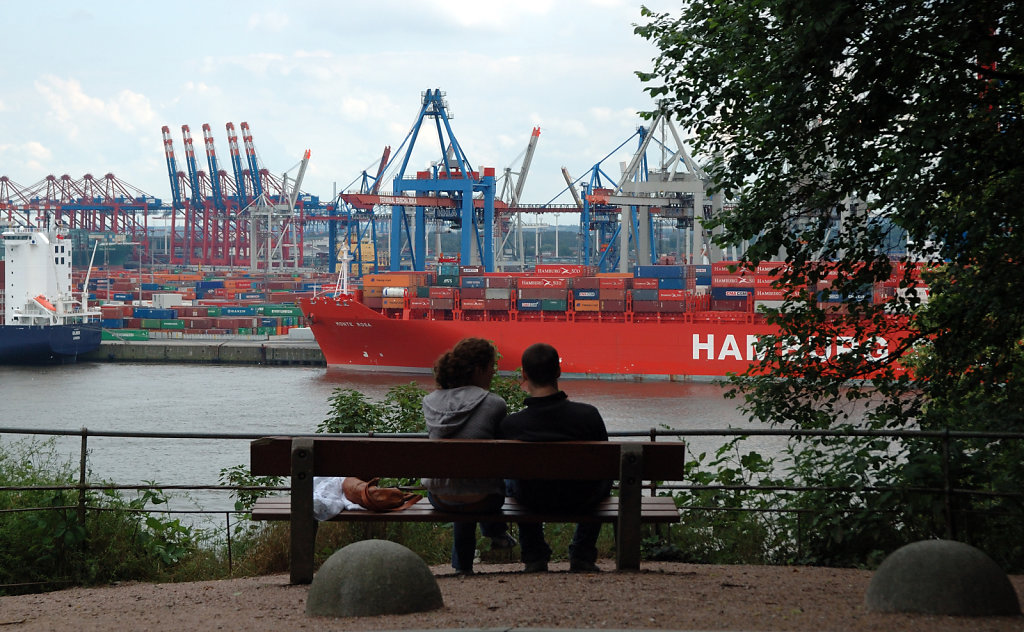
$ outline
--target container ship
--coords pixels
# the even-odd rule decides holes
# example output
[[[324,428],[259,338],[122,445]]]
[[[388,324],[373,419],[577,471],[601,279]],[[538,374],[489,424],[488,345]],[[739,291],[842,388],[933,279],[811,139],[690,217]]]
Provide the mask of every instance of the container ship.
[[[345,291],[336,287],[298,302],[329,365],[377,371],[428,372],[438,356],[465,336],[482,337],[495,342],[500,355],[499,370],[512,371],[519,367],[522,350],[536,342],[549,342],[561,352],[563,376],[601,378],[710,379],[744,371],[757,360],[756,343],[758,338],[776,331],[755,308],[781,305],[784,290],[772,288],[777,264],[765,264],[755,272],[735,272],[735,261],[709,265],[637,265],[633,274],[599,273],[585,266],[544,264],[529,273],[485,273],[481,267],[440,264],[432,271],[365,275],[361,288]],[[894,294],[893,282],[872,289],[872,300],[885,301]],[[841,353],[851,342],[839,341],[823,353]],[[819,298],[839,304],[840,298],[825,291]],[[891,341],[877,339],[880,358]]]
[[[68,239],[66,230],[52,226],[44,228],[12,228],[3,232],[4,260],[0,262],[0,301],[2,305],[3,321],[0,325],[0,364],[29,363],[64,363],[76,361],[79,355],[95,350],[101,343],[100,312],[87,310],[87,300],[76,300],[72,292],[72,242]]]

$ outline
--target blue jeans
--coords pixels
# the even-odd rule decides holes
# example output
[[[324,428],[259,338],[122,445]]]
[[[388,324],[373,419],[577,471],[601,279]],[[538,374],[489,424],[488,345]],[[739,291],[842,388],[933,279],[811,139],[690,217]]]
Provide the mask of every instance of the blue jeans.
[[[473,563],[476,545],[476,531],[477,521],[458,521],[453,523],[452,566],[457,572],[471,572],[473,568]],[[432,493],[428,492],[428,500],[437,510],[461,513],[491,513],[500,510],[505,500],[505,495],[492,494],[480,501],[472,503],[447,503],[439,499]],[[480,522],[480,530],[483,535],[490,538],[499,537],[507,533],[507,524],[503,522]]]
[[[507,493],[528,508],[549,512],[586,512],[610,494],[611,481],[528,481],[506,480]],[[527,564],[534,562],[546,562],[550,560],[552,551],[545,538],[543,523],[520,523],[519,530],[522,561]],[[568,551],[570,560],[594,563],[597,558],[596,542],[600,533],[601,523],[577,523]]]

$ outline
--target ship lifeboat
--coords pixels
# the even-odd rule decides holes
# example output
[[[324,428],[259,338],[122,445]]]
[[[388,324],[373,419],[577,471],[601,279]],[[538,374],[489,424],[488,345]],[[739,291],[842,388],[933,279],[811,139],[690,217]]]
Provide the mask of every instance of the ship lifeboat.
[[[35,302],[48,311],[55,312],[56,308],[49,302],[45,296],[39,295],[33,299]]]

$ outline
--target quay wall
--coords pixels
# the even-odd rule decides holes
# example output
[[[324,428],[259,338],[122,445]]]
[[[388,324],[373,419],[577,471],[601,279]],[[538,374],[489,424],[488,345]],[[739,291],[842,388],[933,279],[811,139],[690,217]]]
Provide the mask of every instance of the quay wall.
[[[152,340],[148,341],[103,341],[98,349],[80,356],[81,360],[99,362],[129,362],[267,365],[280,366],[326,366],[324,356],[315,342],[299,341],[235,341]]]

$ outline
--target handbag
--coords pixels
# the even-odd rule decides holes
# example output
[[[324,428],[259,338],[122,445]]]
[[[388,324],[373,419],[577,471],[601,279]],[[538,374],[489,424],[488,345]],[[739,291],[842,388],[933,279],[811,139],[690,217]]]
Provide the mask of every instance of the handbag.
[[[398,511],[407,508],[420,500],[422,496],[409,492],[404,492],[396,487],[383,488],[378,486],[379,476],[367,481],[352,477],[346,477],[342,484],[343,493],[347,499],[371,511],[378,512]]]

